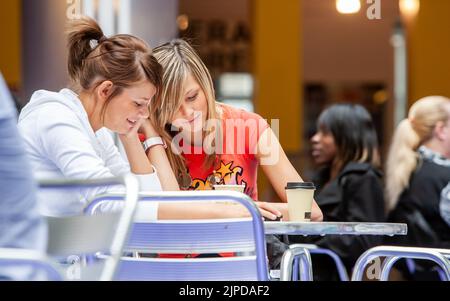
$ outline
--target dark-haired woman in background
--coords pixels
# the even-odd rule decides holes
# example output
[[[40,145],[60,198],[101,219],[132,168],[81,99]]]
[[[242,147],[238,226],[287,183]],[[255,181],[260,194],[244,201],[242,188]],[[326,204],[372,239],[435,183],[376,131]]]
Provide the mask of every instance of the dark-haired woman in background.
[[[328,107],[320,116],[317,123],[317,132],[312,138],[312,153],[315,163],[323,168],[318,173],[315,182],[318,188],[315,198],[324,215],[324,221],[335,222],[383,222],[385,218],[383,187],[379,165],[379,157],[377,135],[370,114],[360,105],[339,104]],[[333,251],[342,259],[349,273],[358,257],[367,249],[380,243],[379,238],[369,237],[341,236],[328,236],[317,239],[308,239],[308,242]],[[313,259],[314,273],[318,280],[332,280],[338,278],[330,271],[335,270],[334,264],[329,258],[320,256],[317,261]],[[292,237],[291,242],[296,239]]]

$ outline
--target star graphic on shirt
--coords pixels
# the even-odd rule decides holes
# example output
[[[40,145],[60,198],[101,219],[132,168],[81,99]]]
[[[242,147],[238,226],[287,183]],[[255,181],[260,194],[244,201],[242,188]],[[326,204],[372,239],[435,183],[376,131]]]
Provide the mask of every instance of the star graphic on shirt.
[[[217,174],[220,174],[221,178],[225,178],[228,175],[233,173],[233,171],[231,169],[233,162],[231,162],[225,165],[224,162],[221,162],[221,165],[219,169],[217,170],[216,171]]]

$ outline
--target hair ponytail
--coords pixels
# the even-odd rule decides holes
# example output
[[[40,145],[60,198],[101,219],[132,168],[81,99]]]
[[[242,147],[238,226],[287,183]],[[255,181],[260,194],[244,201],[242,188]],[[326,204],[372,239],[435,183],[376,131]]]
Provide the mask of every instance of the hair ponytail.
[[[114,85],[114,91],[110,94],[110,99],[119,94],[124,89],[143,81],[147,81],[151,83],[156,87],[157,91],[155,98],[159,97],[162,81],[162,68],[153,55],[152,50],[148,44],[140,38],[130,35],[122,34],[106,38],[100,26],[92,19],[85,17],[81,19],[72,21],[67,32],[68,58],[68,71],[74,85],[74,90],[83,90],[88,91],[94,88],[103,81],[111,81]]]
[[[93,19],[86,18],[71,21],[67,34],[67,45],[69,50],[68,67],[69,74],[72,80],[76,82],[78,79],[84,61],[92,51],[92,41],[99,43],[106,39],[101,28]]]
[[[386,174],[386,207],[389,211],[395,208],[398,199],[403,190],[407,187],[412,173],[416,169],[418,156],[416,151],[420,144],[421,140],[418,134],[414,130],[409,119],[405,119],[398,126],[394,134],[387,159]]]

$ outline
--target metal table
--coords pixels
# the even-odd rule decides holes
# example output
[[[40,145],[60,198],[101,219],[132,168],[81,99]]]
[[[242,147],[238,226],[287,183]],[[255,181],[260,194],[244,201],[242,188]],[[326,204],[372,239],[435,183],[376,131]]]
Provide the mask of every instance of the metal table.
[[[384,236],[407,235],[407,224],[386,223],[330,222],[265,222],[264,225],[266,234],[314,236],[337,235],[373,235]],[[299,263],[300,280],[312,281],[312,265],[310,253],[317,253],[329,252],[327,254],[336,257],[338,256],[329,250],[320,249],[314,246],[310,248],[305,245],[292,245],[290,249],[286,251],[282,259],[281,266],[281,275],[280,279],[284,281],[295,280],[294,274],[295,262]],[[348,276],[344,267],[339,258],[334,258],[342,280],[348,280]]]
[[[340,222],[265,222],[264,225],[266,234],[290,235],[298,235],[309,236],[314,235],[318,236],[333,235],[381,235],[386,236],[407,235],[407,224],[388,223]]]

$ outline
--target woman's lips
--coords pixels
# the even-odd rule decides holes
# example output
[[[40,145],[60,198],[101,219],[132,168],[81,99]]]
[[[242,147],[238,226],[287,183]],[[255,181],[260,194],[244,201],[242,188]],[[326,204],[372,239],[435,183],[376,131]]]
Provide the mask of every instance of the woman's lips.
[[[197,119],[198,121],[198,119],[201,115],[201,113],[197,113],[199,114],[195,114],[193,118],[190,120],[186,122],[191,124],[194,123]]]
[[[318,149],[313,149],[312,151],[312,155],[313,157],[317,157],[321,155],[321,151]]]
[[[130,126],[130,128],[132,128],[136,125],[137,121],[132,121],[129,119],[127,119],[127,121]]]

